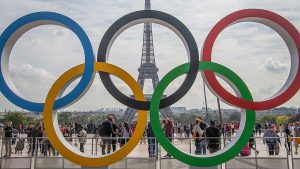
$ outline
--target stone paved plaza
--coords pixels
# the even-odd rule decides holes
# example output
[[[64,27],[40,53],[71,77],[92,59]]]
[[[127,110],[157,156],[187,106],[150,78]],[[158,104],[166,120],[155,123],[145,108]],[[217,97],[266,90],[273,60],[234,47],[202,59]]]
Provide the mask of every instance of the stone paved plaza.
[[[284,146],[284,138],[281,138],[281,146],[279,155],[269,157],[266,145],[263,144],[262,140],[259,136],[256,138],[257,148],[260,154],[256,155],[253,150],[251,155],[247,157],[238,157],[219,167],[231,169],[249,169],[257,167],[263,169],[279,169],[292,168],[294,163],[294,169],[300,166],[300,155],[291,155],[287,156],[287,152]],[[173,158],[165,158],[166,153],[164,149],[159,146],[158,154],[158,158],[149,158],[147,140],[143,139],[129,155],[126,159],[110,166],[110,168],[135,168],[152,169],[156,168],[171,169],[175,168],[182,169],[190,167]],[[56,156],[46,157],[39,153],[35,158],[27,154],[29,145],[25,144],[25,148],[22,154],[15,154],[13,145],[12,158],[1,157],[1,167],[4,168],[80,168],[82,167],[72,163],[60,156]],[[174,139],[173,143],[178,148],[184,152],[194,154],[195,148],[194,143],[192,138],[182,138],[180,139]],[[97,147],[95,139],[88,139],[88,140],[85,146],[85,153],[101,155],[101,149],[98,142]],[[76,141],[74,140],[70,144],[74,145]],[[4,153],[4,147],[0,146],[3,148],[2,157]],[[223,143],[221,147],[224,147]],[[79,149],[78,145],[76,148]]]

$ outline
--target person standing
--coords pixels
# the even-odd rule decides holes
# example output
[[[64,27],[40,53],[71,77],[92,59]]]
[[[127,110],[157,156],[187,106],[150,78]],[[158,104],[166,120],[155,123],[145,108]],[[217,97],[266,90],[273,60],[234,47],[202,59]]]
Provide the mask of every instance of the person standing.
[[[278,145],[278,142],[276,130],[276,127],[273,123],[270,128],[266,130],[263,136],[263,144],[267,144],[269,151],[269,155],[274,155],[275,147],[277,143]]]
[[[205,136],[206,138],[205,132],[208,127],[207,123],[205,123],[202,119],[202,117],[198,117],[200,123],[199,125],[202,132],[202,136],[201,136],[202,138],[200,140],[200,152],[202,152],[204,156],[206,153],[206,149],[207,149],[206,145],[206,141]]]
[[[153,131],[152,127],[150,122],[149,122],[147,127],[147,131],[148,147],[149,157],[156,157],[157,159],[158,155],[158,144]]]
[[[164,124],[164,131],[167,138],[168,136],[169,141],[172,142],[172,137],[173,127],[173,123],[171,119],[165,119],[164,122],[165,126]],[[166,156],[165,154],[165,157],[171,157],[171,156],[168,152]]]
[[[111,139],[113,131],[112,123],[113,121],[113,117],[112,115],[108,115],[107,118],[102,124],[101,128],[99,130],[100,135],[102,138],[102,155],[110,154],[112,142],[112,139]],[[106,150],[107,147],[107,152]]]
[[[219,129],[214,126],[216,125],[214,121],[210,121],[210,127],[207,128],[205,132],[206,133],[206,137],[208,141],[208,142],[207,146],[210,153],[212,153],[216,152],[220,149],[221,141],[221,133]]]
[[[257,123],[256,128],[256,135],[258,131],[259,135],[261,135],[261,129],[262,127],[260,123]]]
[[[280,137],[281,135],[282,137],[282,135],[284,131],[283,132],[283,127],[281,123],[279,126]]]
[[[80,145],[80,150],[83,154],[84,152],[84,144],[85,146],[87,140],[86,136],[87,138],[87,133],[85,129],[80,125],[79,126],[79,131],[78,138]]]
[[[112,132],[113,130],[112,135],[112,149],[114,153],[116,151],[117,141],[117,136],[119,136],[120,135],[119,130],[119,128],[117,124],[115,124],[115,120],[113,118],[112,123]]]
[[[294,141],[295,151],[295,155],[299,154],[298,153],[298,148],[300,144],[300,125],[298,121],[295,125],[294,130],[294,139],[295,137]]]
[[[33,128],[32,133],[32,153],[31,151],[32,156],[37,156],[38,154],[38,148],[39,146],[38,141],[40,138],[42,134],[41,129],[40,123],[38,122],[36,126]]]
[[[259,152],[258,150],[257,150],[255,145],[257,145],[255,143],[254,132],[256,133],[256,129],[255,131],[254,130],[249,140],[250,153],[251,155],[251,149],[253,149],[258,156]]]
[[[26,130],[27,137],[27,141],[29,146],[28,153],[28,155],[31,153],[33,145],[32,147],[33,138],[32,140],[33,129],[33,125],[31,123],[28,128]]]
[[[235,123],[233,121],[231,124],[231,132],[234,137],[235,131]]]
[[[196,151],[195,149],[195,154],[200,155],[202,154],[202,151],[200,149],[200,141],[202,138],[202,132],[200,126],[200,119],[197,118],[195,124],[194,128],[193,129],[193,136],[195,141]]]
[[[288,152],[288,155],[290,155],[291,151],[291,144],[292,140],[291,131],[290,132],[289,127],[287,124],[286,127],[284,131],[285,139],[285,146]]]
[[[9,157],[11,156],[11,152],[12,136],[13,130],[12,125],[12,121],[8,121],[7,124],[7,125],[4,129],[5,134],[4,137],[5,153],[4,157]]]
[[[121,134],[120,147],[124,146],[128,141],[131,136],[131,129],[128,123],[126,121],[123,125],[121,132]]]

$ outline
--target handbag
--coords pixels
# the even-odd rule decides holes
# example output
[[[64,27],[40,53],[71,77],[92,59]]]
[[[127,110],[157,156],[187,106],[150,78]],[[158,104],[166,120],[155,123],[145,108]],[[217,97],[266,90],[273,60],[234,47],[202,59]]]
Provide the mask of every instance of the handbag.
[[[75,139],[74,146],[77,147],[78,147],[77,139]]]

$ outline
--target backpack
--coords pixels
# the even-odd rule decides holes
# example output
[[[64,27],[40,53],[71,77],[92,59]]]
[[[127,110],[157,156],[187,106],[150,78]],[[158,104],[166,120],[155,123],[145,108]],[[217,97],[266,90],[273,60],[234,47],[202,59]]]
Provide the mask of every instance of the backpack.
[[[81,130],[78,136],[79,138],[78,137],[79,143],[81,143],[85,144],[87,140],[86,136],[87,138],[87,134],[85,130]]]
[[[18,151],[22,151],[24,148],[24,144],[25,140],[23,139],[19,139],[19,140],[16,145],[15,150]]]
[[[250,148],[248,143],[246,146],[240,153],[242,156],[249,156],[250,154]]]
[[[102,137],[106,136],[107,135],[104,123],[106,122],[102,123],[102,125],[99,125],[98,128],[99,136]]]

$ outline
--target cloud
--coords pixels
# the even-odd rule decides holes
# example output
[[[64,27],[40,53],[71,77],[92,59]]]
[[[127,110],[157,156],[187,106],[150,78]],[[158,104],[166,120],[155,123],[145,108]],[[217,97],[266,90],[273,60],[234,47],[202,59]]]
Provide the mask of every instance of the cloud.
[[[12,52],[11,62],[12,72],[11,77],[17,88],[28,98],[42,101],[55,79],[69,68],[84,62],[83,51],[78,39],[73,33],[66,29],[58,26],[46,26],[46,29],[35,28],[24,35],[16,44]],[[250,88],[255,90],[258,96],[265,96],[263,92],[252,86],[270,86],[274,83],[280,81],[289,68],[285,61],[288,51],[282,39],[271,30],[258,24],[248,23],[239,23],[227,29],[220,34],[214,47],[213,60],[231,69],[243,78]],[[74,0],[49,0],[45,1],[33,0],[20,1],[16,0],[1,0],[0,5],[4,14],[0,16],[0,34],[11,23],[22,16],[36,11],[53,11],[67,16],[75,21],[84,29],[91,41],[94,53],[96,56],[99,44],[106,30],[119,18],[131,12],[144,9],[144,0],[116,0],[106,1],[92,0],[88,1]],[[300,8],[298,0],[292,0],[287,3],[283,0],[277,1],[243,1],[235,0],[231,1],[217,0],[206,1],[192,0],[174,0],[170,1],[152,0],[152,9],[162,11],[170,14],[177,18],[190,29],[198,45],[199,52],[207,35],[213,26],[222,18],[235,11],[248,8],[258,8],[270,10],[279,14],[287,19],[299,30],[300,26],[299,18],[300,14]],[[160,79],[174,67],[187,62],[185,49],[177,35],[162,26],[154,25],[153,30],[155,55]],[[108,62],[116,65],[127,71],[136,79],[138,75],[137,69],[140,65],[142,42],[142,24],[131,28],[122,33],[115,41]],[[71,107],[73,109],[88,110],[103,107],[117,107],[121,105],[105,90],[97,74],[95,82],[85,97]],[[203,98],[203,87],[201,78],[185,97],[178,104],[189,107],[202,106]],[[165,94],[169,95],[181,85],[182,80],[175,80],[166,90]],[[117,87],[126,94],[132,93],[126,84],[117,80],[113,79]],[[216,106],[216,98],[207,90],[210,108]],[[8,109],[11,105],[2,103],[4,96],[1,100],[0,110]],[[151,81],[146,87],[146,92],[152,91]],[[257,65],[257,69],[252,68]]]
[[[265,62],[264,66],[267,71],[277,74],[280,74],[287,71],[289,67],[289,65],[280,61],[278,57],[272,57],[268,58]]]
[[[42,68],[33,67],[31,64],[23,64],[22,66],[18,66],[12,65],[10,67],[11,72],[10,73],[11,78],[14,84],[14,85],[20,93],[30,100],[34,101],[38,101],[40,102],[45,100],[45,97],[51,86],[57,78],[52,74],[46,70]]]

